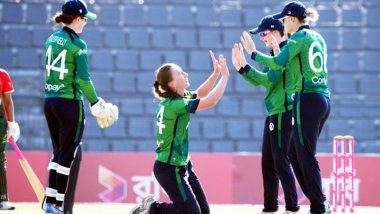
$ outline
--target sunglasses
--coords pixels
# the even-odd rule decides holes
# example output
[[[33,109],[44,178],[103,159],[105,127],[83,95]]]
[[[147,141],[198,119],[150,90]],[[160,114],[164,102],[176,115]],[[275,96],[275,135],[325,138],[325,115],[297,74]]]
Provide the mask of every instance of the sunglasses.
[[[266,32],[260,32],[259,35],[260,37],[264,37],[268,35],[269,33],[269,31],[264,31]]]
[[[88,19],[87,17],[82,17],[81,15],[81,19],[83,19],[86,23]]]

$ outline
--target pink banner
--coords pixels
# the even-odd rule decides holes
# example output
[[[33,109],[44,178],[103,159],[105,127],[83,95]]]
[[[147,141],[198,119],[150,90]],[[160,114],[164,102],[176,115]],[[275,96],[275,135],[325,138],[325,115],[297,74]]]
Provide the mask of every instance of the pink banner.
[[[153,194],[161,200],[168,201],[167,197],[156,181],[152,172],[152,168],[155,156],[153,153],[101,153],[89,152],[84,154],[77,188],[76,201],[81,202],[125,202],[132,203],[139,202],[146,194]],[[211,203],[239,203],[262,204],[263,194],[261,170],[261,156],[256,154],[241,155],[228,153],[193,153],[191,158],[196,172]],[[380,163],[380,156],[355,155],[355,179],[354,183],[355,191],[355,204],[363,206],[380,206],[380,174],[377,167]],[[37,200],[18,162],[16,154],[12,152],[7,152],[8,164],[8,191],[12,201],[21,202],[29,202]],[[44,185],[46,185],[47,175],[47,166],[50,156],[49,152],[24,152],[25,156]],[[324,193],[331,199],[332,189],[332,157],[328,155],[318,156],[322,173]],[[309,203],[298,186],[299,201],[304,204]],[[281,191],[278,199],[283,202],[283,196]]]

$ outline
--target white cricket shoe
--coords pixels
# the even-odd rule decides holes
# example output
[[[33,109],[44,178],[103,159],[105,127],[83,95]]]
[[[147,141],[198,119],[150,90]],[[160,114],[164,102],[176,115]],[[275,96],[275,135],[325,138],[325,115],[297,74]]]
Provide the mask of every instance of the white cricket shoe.
[[[0,210],[15,210],[15,206],[14,206],[7,201],[3,201],[1,202],[0,203]]]
[[[324,201],[325,213],[328,214],[332,214],[332,210],[328,201],[326,200]]]
[[[148,195],[150,196],[145,197],[139,205],[132,209],[130,213],[128,214],[149,214],[150,208],[152,204],[156,201],[152,195]]]

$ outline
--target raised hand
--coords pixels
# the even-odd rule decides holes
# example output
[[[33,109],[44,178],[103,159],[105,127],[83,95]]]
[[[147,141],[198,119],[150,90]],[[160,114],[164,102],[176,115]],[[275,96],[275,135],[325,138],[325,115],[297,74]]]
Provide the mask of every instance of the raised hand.
[[[241,42],[244,47],[245,51],[250,55],[255,51],[256,51],[256,47],[254,43],[254,42],[251,37],[248,33],[249,32],[244,31],[242,34],[242,36],[240,38]]]
[[[244,54],[244,51],[241,43],[240,42],[238,46],[239,48],[239,62],[241,67],[244,67],[248,64]]]
[[[240,60],[240,54],[239,45],[236,43],[235,43],[232,49],[232,61],[233,65],[237,71],[239,71],[241,67]]]
[[[219,63],[221,67],[221,75],[224,77],[229,77],[229,71],[225,57],[223,55],[219,55]]]
[[[269,41],[271,48],[272,46],[273,52],[276,56],[280,51],[280,48],[278,43],[274,36],[271,33],[269,36],[270,41],[269,39]]]
[[[213,72],[217,74],[220,74],[221,67],[214,55],[214,54],[210,49],[209,51],[210,56],[213,66]]]

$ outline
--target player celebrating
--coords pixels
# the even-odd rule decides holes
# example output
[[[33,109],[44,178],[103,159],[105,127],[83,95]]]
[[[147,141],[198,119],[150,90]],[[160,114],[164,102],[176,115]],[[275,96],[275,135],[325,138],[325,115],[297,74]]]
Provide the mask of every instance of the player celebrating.
[[[325,197],[322,191],[320,168],[316,156],[316,147],[319,135],[328,116],[330,111],[330,93],[327,83],[328,74],[327,71],[327,48],[323,38],[320,34],[310,29],[308,21],[317,21],[318,17],[317,11],[310,8],[306,9],[302,2],[294,1],[288,3],[280,13],[273,15],[274,19],[282,19],[287,33],[291,35],[289,42],[281,50],[277,56],[268,56],[263,54],[256,50],[254,43],[246,31],[242,37],[242,41],[247,52],[251,55],[254,60],[263,65],[274,69],[280,66],[284,66],[293,61],[299,61],[299,68],[290,70],[296,74],[295,87],[296,92],[293,103],[294,141],[293,147],[290,152],[290,156],[294,171],[302,189],[311,202],[310,209],[310,213],[320,214],[327,211],[324,204]]]
[[[131,214],[147,213],[156,214],[164,213],[167,214],[175,213],[182,214],[208,214],[210,211],[206,196],[190,161],[188,149],[189,145],[188,134],[188,129],[190,122],[190,114],[214,107],[219,101],[223,95],[229,78],[229,72],[225,58],[220,54],[218,62],[211,51],[210,51],[211,58],[214,66],[214,71],[208,79],[194,92],[186,91],[189,85],[188,78],[188,74],[175,64],[165,64],[158,68],[156,72],[156,80],[153,88],[153,92],[160,101],[157,108],[157,140],[156,159],[153,170],[156,178],[170,198],[173,203],[162,203],[156,202],[152,196],[146,197],[141,204],[132,210]],[[220,73],[221,78],[216,86],[213,87]]]
[[[4,70],[0,68],[0,92],[2,96],[0,102],[0,133],[1,139],[0,146],[0,210],[13,210],[16,208],[8,202],[7,187],[6,168],[5,147],[7,142],[10,137],[14,137],[13,138],[16,143],[20,135],[20,131],[18,123],[14,121],[14,107],[12,98],[11,94],[14,90],[12,82],[10,77],[8,73]]]
[[[44,207],[46,213],[58,213],[71,214],[74,202],[75,192],[81,157],[81,140],[84,128],[83,94],[88,100],[91,105],[91,113],[95,116],[100,127],[103,128],[110,126],[118,119],[118,108],[98,97],[89,75],[89,69],[87,53],[87,45],[79,36],[87,22],[88,19],[94,20],[96,15],[88,11],[85,3],[81,0],[69,0],[64,3],[62,10],[52,18],[55,23],[62,23],[64,27],[50,36],[45,43],[46,54],[45,95],[44,111],[51,137],[53,149],[53,153],[51,161],[48,166],[49,174],[48,186],[46,189],[46,197]]]
[[[259,71],[249,65],[246,61],[241,44],[235,44],[232,57],[234,66],[242,76],[246,80],[255,86],[261,85],[265,87],[267,94],[265,98],[265,102],[268,114],[265,122],[262,149],[262,171],[264,190],[264,208],[262,213],[275,213],[278,209],[278,200],[279,178],[284,190],[286,209],[285,213],[296,213],[299,209],[295,182],[288,156],[292,133],[292,127],[291,123],[292,113],[292,107],[294,88],[294,79],[293,74],[289,70],[295,64],[288,64],[284,72],[278,71],[264,67],[262,71]],[[271,17],[267,16],[262,19],[258,27],[249,32],[255,34],[260,33],[260,38],[268,48],[273,46],[272,38],[278,43],[281,49],[287,42],[284,38],[284,27],[282,22]],[[276,50],[271,50],[272,56]],[[279,65],[277,69],[284,70]]]

